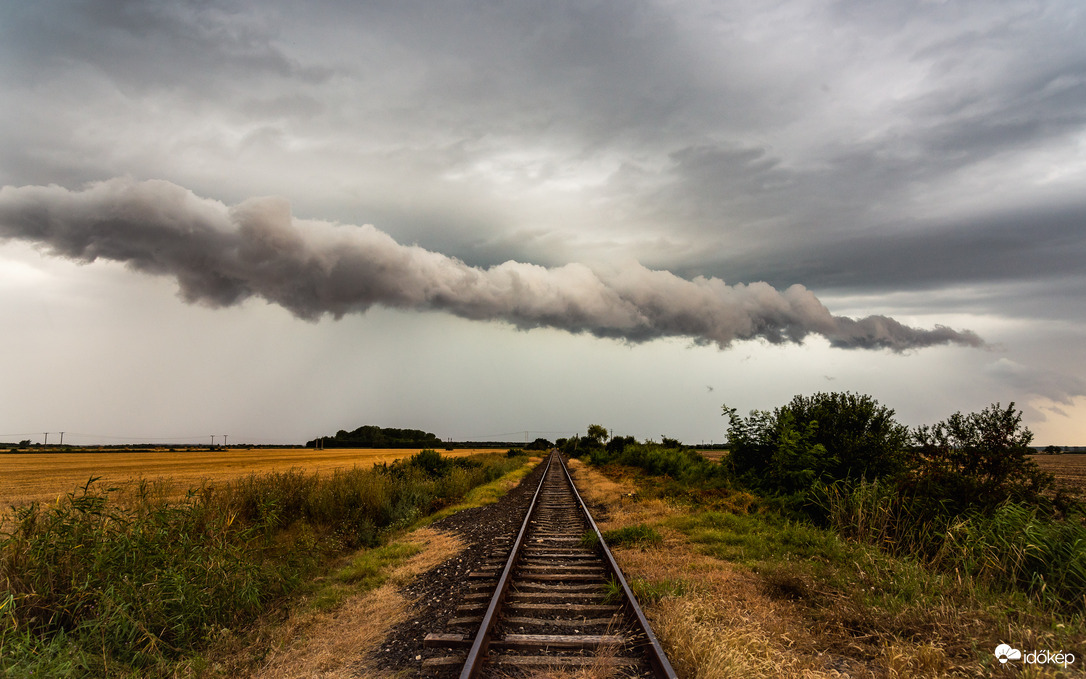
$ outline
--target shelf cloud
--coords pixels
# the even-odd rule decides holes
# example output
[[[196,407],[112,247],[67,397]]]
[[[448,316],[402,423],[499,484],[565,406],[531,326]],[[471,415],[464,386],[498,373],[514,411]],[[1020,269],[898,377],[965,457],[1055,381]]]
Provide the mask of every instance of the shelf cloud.
[[[668,271],[649,269],[636,262],[603,268],[574,263],[549,268],[513,260],[484,269],[414,245],[404,245],[371,225],[356,226],[293,218],[288,200],[275,197],[251,198],[231,207],[169,182],[116,178],[73,191],[57,185],[0,188],[0,238],[33,242],[52,255],[87,263],[100,258],[124,263],[136,271],[175,278],[184,301],[225,308],[255,296],[279,305],[306,320],[364,312],[374,305],[407,310],[437,310],[472,320],[503,321],[522,329],[546,327],[639,343],[662,337],[682,337],[727,348],[737,340],[762,339],[772,343],[801,342],[809,335],[821,335],[840,348],[887,349],[896,352],[937,345],[985,346],[983,340],[971,331],[938,326],[933,329],[912,328],[884,315],[853,319],[834,315],[802,284],[779,290],[764,282],[728,284],[716,277],[682,278]]]

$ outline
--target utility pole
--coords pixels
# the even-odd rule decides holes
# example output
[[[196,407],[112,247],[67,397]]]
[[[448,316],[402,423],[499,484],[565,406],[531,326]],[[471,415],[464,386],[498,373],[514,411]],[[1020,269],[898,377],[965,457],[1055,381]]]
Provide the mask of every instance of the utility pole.
[[[63,446],[63,439],[64,433],[62,430],[60,433],[60,445]]]
[[[48,441],[48,432],[44,432],[44,441],[43,445],[47,445]]]
[[[211,439],[211,446],[213,449],[214,445],[214,434],[210,435]]]
[[[224,434],[223,437],[223,446],[226,447],[227,445],[227,436],[229,435]]]

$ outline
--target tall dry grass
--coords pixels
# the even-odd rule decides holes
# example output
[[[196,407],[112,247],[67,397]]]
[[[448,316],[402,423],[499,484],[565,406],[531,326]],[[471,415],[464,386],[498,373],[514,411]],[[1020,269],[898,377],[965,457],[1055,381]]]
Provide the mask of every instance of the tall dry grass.
[[[1047,606],[1078,612],[1086,611],[1086,516],[1058,517],[1038,507],[1006,501],[990,513],[975,512],[959,515],[930,511],[930,505],[913,504],[891,484],[862,481],[854,484],[835,484],[823,487],[817,495],[820,508],[833,528],[843,536],[878,546],[891,554],[916,556],[945,572],[959,573],[996,590],[1021,590]]]

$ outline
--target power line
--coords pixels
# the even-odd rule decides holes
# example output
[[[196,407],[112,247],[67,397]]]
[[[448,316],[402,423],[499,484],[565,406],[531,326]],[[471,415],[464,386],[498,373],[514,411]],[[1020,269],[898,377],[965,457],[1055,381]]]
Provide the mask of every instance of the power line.
[[[198,443],[209,436],[208,434],[177,435],[171,436],[139,436],[66,431],[42,432],[0,433],[0,440],[8,438],[29,438],[39,436],[44,436],[46,442],[49,434],[59,434],[61,446],[66,438],[71,439],[85,439],[119,441],[129,441],[142,443],[159,442],[185,442]],[[282,444],[285,439],[276,439],[264,437],[251,437],[235,435],[235,440],[243,440],[250,443],[271,443]],[[228,434],[212,436],[222,436],[224,446],[226,443]]]

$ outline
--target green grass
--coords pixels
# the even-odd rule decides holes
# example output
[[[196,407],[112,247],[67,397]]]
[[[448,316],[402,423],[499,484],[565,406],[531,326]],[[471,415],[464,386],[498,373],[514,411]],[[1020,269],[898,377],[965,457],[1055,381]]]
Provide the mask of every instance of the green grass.
[[[977,511],[958,516],[935,513],[918,515],[910,504],[891,488],[879,483],[861,482],[850,486],[836,485],[825,487],[821,493],[820,506],[830,526],[839,533],[859,542],[875,545],[891,554],[919,556],[933,567],[949,573],[960,573],[1000,591],[1021,591],[1047,606],[1086,613],[1086,519],[1081,514],[1060,518],[1038,508],[1007,501],[987,514]]]
[[[665,597],[680,597],[688,590],[685,581],[676,579],[650,580],[639,578],[634,578],[629,581],[629,585],[640,605],[645,606],[655,604]]]
[[[1021,591],[994,588],[985,582],[939,571],[923,560],[890,554],[874,545],[847,540],[831,530],[791,520],[772,512],[737,514],[692,510],[686,514],[666,520],[663,524],[684,533],[699,552],[752,570],[765,593],[772,598],[792,602],[814,628],[847,629],[863,637],[889,639],[931,638],[959,657],[987,657],[981,650],[994,648],[1013,627],[1015,638],[1030,636],[1033,647],[1075,648],[1086,633],[1086,622],[1079,615],[1063,615]]]
[[[593,530],[584,532],[579,543],[582,548],[591,549],[595,549],[599,543],[599,535]]]
[[[644,524],[637,524],[603,532],[603,538],[610,547],[640,547],[657,546],[663,543],[663,538],[655,529]]]
[[[744,566],[762,575],[771,588],[779,587],[785,598],[831,591],[847,591],[891,607],[915,602],[926,596],[937,596],[939,591],[945,591],[946,577],[927,571],[919,562],[890,557],[871,546],[849,542],[831,531],[784,518],[771,512],[741,515],[713,512],[695,513],[667,520],[666,524],[686,534],[701,552],[715,558]]]
[[[527,455],[519,455],[510,458],[506,458],[508,465],[514,468],[491,482],[470,489],[460,501],[421,518],[411,527],[422,527],[460,511],[495,503],[503,497],[510,487],[518,483],[534,469],[535,465],[529,464]]]
[[[387,582],[391,571],[404,561],[419,553],[422,549],[418,544],[394,541],[375,548],[359,551],[347,564],[336,571],[330,577],[320,580],[312,595],[311,609],[321,611],[332,610],[349,597],[361,594],[377,588]]]
[[[677,597],[685,593],[687,586],[684,581],[675,579],[651,580],[640,578],[634,578],[628,581],[628,585],[641,607],[653,604],[668,596]],[[603,585],[604,603],[611,604],[619,602],[623,600],[622,588],[617,578],[612,577]]]
[[[802,523],[786,519],[774,513],[737,514],[724,512],[699,512],[695,511],[683,516],[667,520],[665,524],[688,535],[691,541],[702,546],[700,550],[711,556],[755,568],[764,562],[785,559],[800,559],[823,563],[840,559],[847,548],[842,540],[830,532]]]
[[[383,584],[387,579],[387,573],[389,569],[421,551],[421,546],[399,542],[392,542],[385,545],[359,553],[349,564],[336,572],[333,576],[335,580],[345,583],[354,585],[359,592],[369,591]]]

